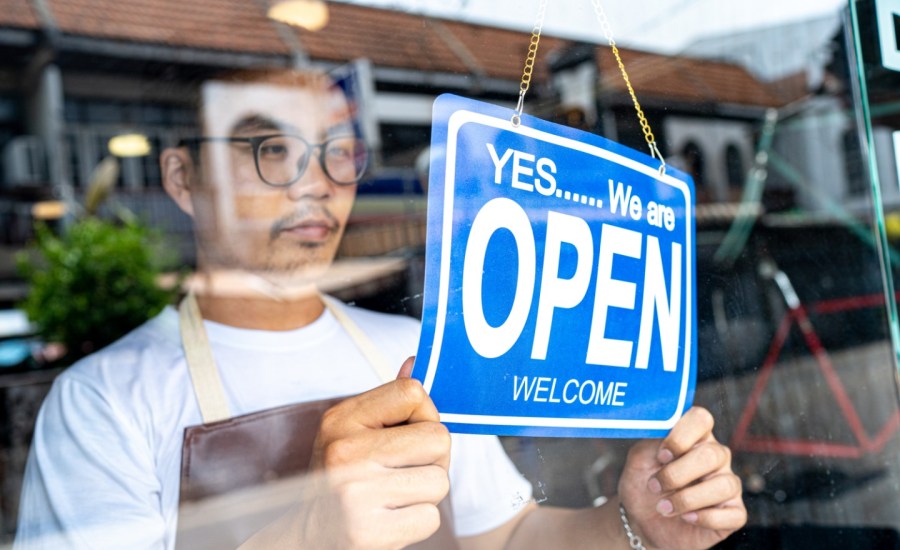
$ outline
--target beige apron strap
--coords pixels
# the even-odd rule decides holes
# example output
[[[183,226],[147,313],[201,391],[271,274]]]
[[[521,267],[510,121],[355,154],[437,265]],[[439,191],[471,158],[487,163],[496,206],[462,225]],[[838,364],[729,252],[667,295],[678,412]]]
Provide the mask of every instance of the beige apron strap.
[[[190,292],[182,301],[179,307],[180,330],[191,380],[201,413],[203,424],[207,424],[230,418],[231,416],[218,370],[215,364],[210,345],[194,293]]]
[[[383,384],[396,379],[397,369],[393,369],[388,361],[367,335],[358,326],[341,307],[334,298],[323,295],[319,295],[328,309],[348,334],[365,358],[373,368]]]

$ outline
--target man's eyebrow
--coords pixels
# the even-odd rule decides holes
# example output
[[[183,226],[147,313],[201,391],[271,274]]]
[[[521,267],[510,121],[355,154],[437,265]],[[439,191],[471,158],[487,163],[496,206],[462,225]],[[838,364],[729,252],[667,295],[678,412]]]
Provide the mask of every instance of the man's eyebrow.
[[[351,135],[355,133],[354,125],[350,122],[346,122],[328,127],[325,133],[326,138],[330,137]]]
[[[243,134],[265,130],[292,133],[298,133],[298,129],[292,125],[281,122],[262,115],[252,115],[241,119],[231,127],[230,135]]]

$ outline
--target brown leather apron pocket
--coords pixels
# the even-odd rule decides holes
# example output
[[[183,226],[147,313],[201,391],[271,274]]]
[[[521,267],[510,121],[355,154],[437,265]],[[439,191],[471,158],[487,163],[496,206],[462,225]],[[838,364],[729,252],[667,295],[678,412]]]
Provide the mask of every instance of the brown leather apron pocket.
[[[179,529],[177,539],[177,548],[217,548],[236,547],[254,533],[287,511],[294,502],[303,482],[302,476],[309,468],[314,440],[325,411],[345,398],[337,398],[275,408],[212,423],[186,428],[183,442]],[[442,526],[432,537],[409,548],[448,549],[458,548],[453,532],[449,497],[441,503]]]
[[[323,413],[344,398],[338,398],[270,409],[209,424],[189,427],[185,430],[182,458],[182,481],[180,491],[180,502],[191,502],[235,490],[262,484],[303,473],[309,466],[313,444]]]

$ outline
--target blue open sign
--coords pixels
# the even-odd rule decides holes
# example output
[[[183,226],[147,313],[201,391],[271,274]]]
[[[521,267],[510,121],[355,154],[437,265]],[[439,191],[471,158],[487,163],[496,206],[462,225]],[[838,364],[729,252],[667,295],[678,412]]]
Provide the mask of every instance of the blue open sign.
[[[660,175],[656,159],[591,134],[524,115],[518,128],[510,124],[512,110],[444,94],[434,103],[428,213],[427,260],[422,334],[413,376],[422,381],[449,428],[455,432],[545,436],[613,437],[651,437],[664,435],[692,403],[696,365],[693,184],[687,175],[670,168]]]

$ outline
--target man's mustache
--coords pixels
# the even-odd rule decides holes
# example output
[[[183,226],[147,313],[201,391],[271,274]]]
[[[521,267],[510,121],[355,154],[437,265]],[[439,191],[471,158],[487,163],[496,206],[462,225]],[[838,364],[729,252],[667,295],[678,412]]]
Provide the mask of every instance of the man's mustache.
[[[302,206],[292,213],[274,222],[270,231],[270,240],[274,240],[278,238],[279,234],[286,229],[303,223],[312,220],[318,221],[325,220],[332,231],[336,231],[341,226],[338,220],[325,206],[313,204],[308,204]]]

